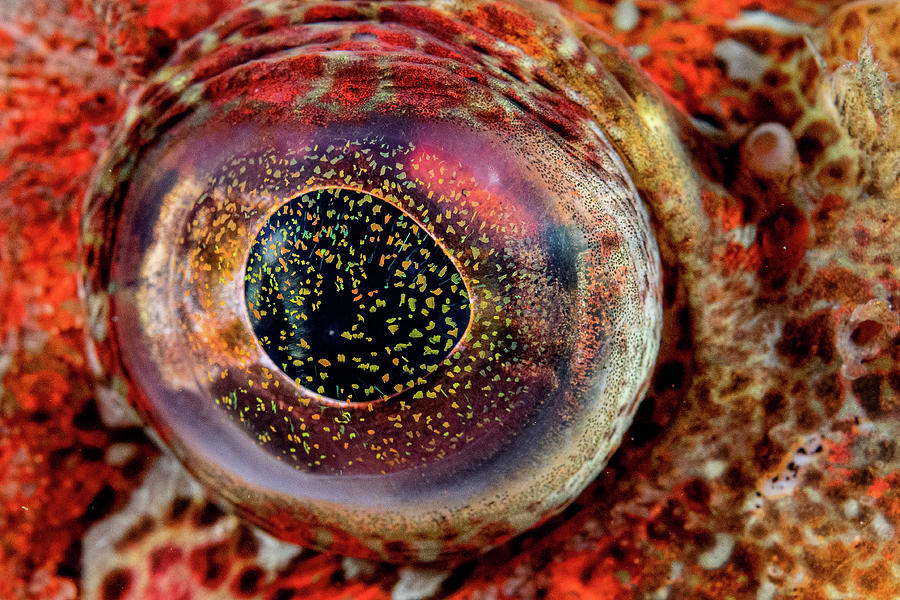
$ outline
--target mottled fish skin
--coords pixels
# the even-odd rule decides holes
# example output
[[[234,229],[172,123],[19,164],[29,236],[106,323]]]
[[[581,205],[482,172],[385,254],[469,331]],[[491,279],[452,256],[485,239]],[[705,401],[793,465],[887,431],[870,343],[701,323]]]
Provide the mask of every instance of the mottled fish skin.
[[[662,261],[663,319],[660,351],[646,396],[618,451],[598,479],[559,517],[449,574],[434,568],[391,567],[287,546],[217,509],[171,456],[160,455],[114,398],[129,393],[121,377],[95,387],[89,371],[117,361],[83,354],[85,323],[98,323],[98,303],[79,305],[75,292],[79,203],[98,155],[131,98],[171,55],[176,43],[205,28],[225,7],[216,3],[182,14],[167,3],[98,3],[74,11],[9,4],[0,42],[10,77],[3,82],[3,172],[0,296],[5,300],[0,468],[3,491],[0,597],[170,598],[175,597],[471,597],[891,598],[900,587],[896,563],[898,513],[897,400],[900,395],[900,321],[897,292],[900,126],[897,121],[897,47],[890,34],[900,18],[897,3],[866,1],[843,5],[830,16],[827,5],[796,3],[777,16],[743,3],[630,4],[566,4],[605,34],[566,15],[567,27],[606,70],[599,79],[582,72],[570,46],[532,29],[504,29],[496,11],[510,3],[434,3],[434,11],[472,6],[468,19],[489,31],[531,54],[558,81],[577,91],[575,123],[596,123],[616,148],[650,213]],[[523,12],[556,17],[555,9],[527,2]],[[644,74],[616,43],[626,43],[652,75]],[[105,38],[100,47],[82,28],[91,20]],[[582,129],[561,130],[578,147]],[[320,533],[316,546],[335,543],[330,533]],[[52,101],[56,112],[35,109]]]

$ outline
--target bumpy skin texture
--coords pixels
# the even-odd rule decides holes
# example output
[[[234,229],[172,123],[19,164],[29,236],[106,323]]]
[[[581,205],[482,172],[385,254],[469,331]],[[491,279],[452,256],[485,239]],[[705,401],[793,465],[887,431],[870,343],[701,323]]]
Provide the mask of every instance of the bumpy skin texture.
[[[452,597],[644,597],[653,593],[675,598],[891,598],[898,588],[897,400],[900,396],[897,279],[898,146],[896,49],[889,34],[898,18],[896,3],[855,3],[834,14],[826,3],[639,3],[639,20],[629,23],[627,8],[578,2],[570,7],[641,57],[641,64],[681,110],[715,124],[724,134],[700,137],[679,114],[665,109],[643,123],[679,140],[696,167],[658,178],[652,150],[627,166],[652,209],[664,264],[664,329],[654,380],[623,445],[599,478],[558,519],[451,573],[381,566],[283,546],[214,508],[171,459],[161,458],[137,427],[104,427],[100,421],[128,423],[102,402],[111,390],[94,386],[83,351],[85,309],[76,296],[77,221],[88,175],[122,110],[130,85],[154,70],[180,40],[208,25],[223,6],[99,2],[88,7],[5,3],[1,45],[9,77],[3,80],[2,314],[3,342],[2,528],[0,598],[330,597],[378,598],[433,591]],[[665,192],[669,182],[696,182],[699,205]],[[796,146],[780,134],[750,136],[756,124],[782,122]],[[622,83],[640,105],[641,74]],[[868,29],[872,51],[857,52],[858,32]],[[802,36],[823,53],[819,67]],[[761,18],[760,7],[786,19]],[[684,222],[706,225],[702,230],[685,229]]]

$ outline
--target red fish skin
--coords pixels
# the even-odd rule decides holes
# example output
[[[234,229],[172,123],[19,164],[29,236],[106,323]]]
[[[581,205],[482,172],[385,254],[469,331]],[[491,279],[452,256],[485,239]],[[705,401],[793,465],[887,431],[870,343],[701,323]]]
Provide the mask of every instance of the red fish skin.
[[[895,570],[900,496],[892,431],[900,385],[896,312],[895,189],[864,174],[877,171],[882,150],[854,145],[853,115],[821,116],[820,81],[837,81],[847,98],[866,98],[848,83],[821,75],[799,32],[735,25],[743,12],[763,10],[831,33],[821,48],[829,72],[858,57],[842,39],[855,31],[852,6],[829,18],[842,2],[661,2],[637,1],[638,23],[627,31],[618,27],[616,5],[586,2],[562,2],[631,53],[678,110],[713,123],[724,135],[713,141],[684,138],[697,157],[720,153],[697,167],[711,182],[703,193],[703,210],[723,242],[710,248],[710,278],[687,291],[672,268],[663,277],[670,290],[660,361],[648,396],[624,445],[604,472],[562,516],[448,576],[439,594],[456,598],[636,598],[663,589],[673,598],[821,597],[834,590],[849,597],[889,598],[900,585]],[[0,392],[0,598],[166,598],[245,597],[388,598],[410,572],[304,551],[281,563],[260,561],[265,542],[197,494],[125,535],[103,577],[87,585],[82,570],[82,541],[94,525],[123,511],[159,455],[139,427],[103,427],[84,349],[86,310],[76,290],[80,206],[93,169],[134,89],[184,41],[238,4],[226,1],[189,3],[128,1],[9,3],[0,9],[0,102]],[[786,182],[748,175],[754,167],[740,160],[740,144],[755,125],[768,121],[784,122],[797,142],[797,168]],[[734,39],[785,66],[771,67],[759,81],[734,81],[713,51],[724,39]],[[689,294],[708,298],[712,326],[698,329],[681,317],[691,310]],[[890,70],[890,43],[870,30],[875,53]],[[663,261],[673,265],[680,249],[662,245]],[[893,201],[893,212],[874,202],[879,196]],[[768,374],[733,368],[742,361]],[[715,324],[731,328],[723,340]],[[702,442],[717,452],[697,451]]]

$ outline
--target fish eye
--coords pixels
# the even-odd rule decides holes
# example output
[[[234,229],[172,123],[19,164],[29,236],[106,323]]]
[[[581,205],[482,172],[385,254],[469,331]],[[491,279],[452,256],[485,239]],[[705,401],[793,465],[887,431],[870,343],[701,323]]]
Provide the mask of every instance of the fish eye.
[[[128,402],[215,498],[281,539],[356,556],[419,562],[456,558],[496,546],[556,513],[595,477],[616,449],[647,386],[659,343],[661,316],[659,257],[649,218],[622,160],[594,118],[584,92],[561,83],[537,50],[512,46],[496,32],[503,22],[535,25],[535,7],[510,3],[503,19],[487,22],[451,2],[432,6],[385,2],[327,4],[274,3],[243,9],[185,44],[136,96],[98,170],[83,213],[83,281],[98,371],[121,374],[129,384]],[[541,15],[555,33],[539,37],[565,48],[574,68],[597,72],[604,67],[558,15]]]

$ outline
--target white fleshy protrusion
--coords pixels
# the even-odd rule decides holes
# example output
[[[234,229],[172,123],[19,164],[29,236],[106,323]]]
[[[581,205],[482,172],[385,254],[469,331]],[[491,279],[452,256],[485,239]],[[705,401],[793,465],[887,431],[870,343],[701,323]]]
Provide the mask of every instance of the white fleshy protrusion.
[[[115,466],[122,466],[130,460],[136,455],[137,449],[136,444],[119,442],[111,444],[107,449],[105,455],[105,459],[108,464]]]
[[[847,519],[853,519],[858,517],[859,513],[859,503],[854,499],[847,499],[842,505],[842,511],[844,515]]]
[[[613,24],[615,28],[621,31],[628,32],[632,31],[638,26],[640,18],[640,12],[637,6],[633,0],[620,0],[616,5],[613,14]]]
[[[744,140],[741,149],[743,164],[751,171],[758,176],[775,180],[782,180],[793,174],[799,166],[799,158],[795,141],[792,134],[782,123],[770,122],[759,125]]]
[[[714,46],[713,55],[726,63],[726,73],[729,78],[735,81],[746,81],[752,83],[759,82],[771,65],[771,58],[759,54],[748,46],[736,40],[728,38],[720,41]]]
[[[353,557],[345,556],[342,560],[341,566],[345,579],[350,580],[365,576],[374,574],[377,569],[377,563],[372,561]]]
[[[435,597],[443,583],[450,574],[449,570],[423,568],[419,567],[404,567],[399,570],[399,579],[392,590],[391,595],[391,600],[424,600]]]
[[[880,512],[875,514],[871,521],[871,526],[878,538],[884,541],[892,540],[894,536],[894,528]]]
[[[120,428],[140,426],[142,424],[137,414],[127,401],[121,392],[114,386],[97,385],[94,390],[100,418],[104,425],[111,428]]]
[[[777,588],[770,580],[766,580],[762,582],[757,593],[756,600],[772,600],[775,596]]]
[[[726,533],[717,533],[715,536],[715,543],[713,547],[700,555],[698,559],[700,564],[704,569],[711,570],[718,569],[725,565],[732,553],[735,543],[734,537]]]
[[[813,31],[811,27],[762,10],[747,10],[741,12],[737,18],[731,19],[726,22],[726,26],[729,30],[736,31],[748,29],[766,29],[782,35],[793,36],[808,34]]]
[[[302,547],[297,545],[281,541],[258,529],[254,528],[253,532],[259,543],[256,559],[258,565],[265,570],[272,572],[276,572],[283,569],[302,551]]]

